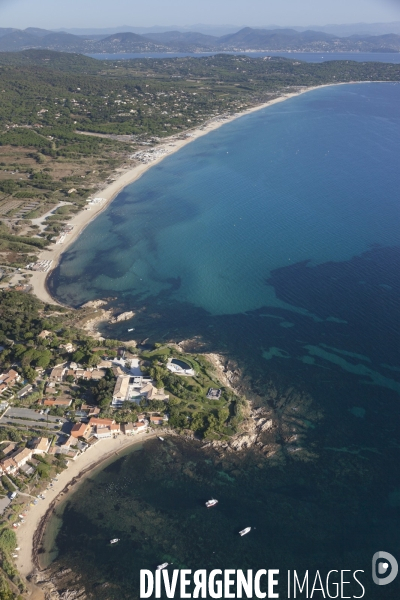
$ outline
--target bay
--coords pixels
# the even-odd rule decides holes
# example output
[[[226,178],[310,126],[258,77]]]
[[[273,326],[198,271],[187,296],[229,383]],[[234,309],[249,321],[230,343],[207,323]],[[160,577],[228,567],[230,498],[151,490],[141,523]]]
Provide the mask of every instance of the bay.
[[[372,554],[381,549],[398,555],[400,508],[398,445],[400,372],[400,213],[399,209],[400,87],[391,83],[336,86],[311,92],[241,118],[197,140],[148,171],[142,178],[124,190],[67,251],[48,283],[55,297],[73,306],[91,299],[115,296],[115,307],[136,311],[135,318],[127,324],[105,327],[107,335],[128,338],[127,327],[134,326],[137,339],[150,338],[150,342],[190,340],[186,347],[221,352],[240,368],[248,396],[274,413],[275,426],[270,438],[276,450],[270,457],[255,450],[227,456],[174,438],[165,445],[149,442],[142,450],[129,454],[86,482],[67,503],[55,544],[59,555],[53,564],[71,566],[94,596],[101,598],[137,598],[138,566],[151,568],[164,561],[191,568],[365,569],[368,599],[398,598],[398,583],[378,595],[369,577]],[[112,556],[102,543],[115,535],[125,540]],[[203,502],[214,494],[219,498],[218,512],[205,512]],[[239,545],[237,530],[249,524],[257,530]]]
[[[212,56],[216,54],[223,54],[244,55],[256,58],[268,56],[277,56],[297,60],[314,63],[336,60],[347,60],[361,62],[382,62],[396,64],[400,64],[400,53],[395,52],[391,53],[379,53],[355,52],[351,53],[295,52],[204,52],[203,53],[177,52],[160,53],[154,52],[132,53],[114,53],[86,54],[90,57],[101,60],[121,60],[142,59],[147,58],[158,59],[182,57],[191,57]]]

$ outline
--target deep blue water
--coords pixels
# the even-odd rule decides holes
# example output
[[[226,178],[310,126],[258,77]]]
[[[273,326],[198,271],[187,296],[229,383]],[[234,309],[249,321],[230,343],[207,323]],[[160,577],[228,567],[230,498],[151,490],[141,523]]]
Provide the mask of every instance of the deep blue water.
[[[67,506],[57,543],[60,552],[56,564],[66,564],[83,573],[92,594],[100,598],[137,598],[138,567],[165,561],[194,568],[233,568],[364,569],[368,600],[398,599],[399,582],[378,589],[370,582],[371,554],[382,549],[400,558],[399,415],[400,371],[400,86],[396,84],[355,84],[320,89],[245,116],[192,143],[147,172],[141,179],[125,189],[68,250],[48,283],[54,296],[74,306],[94,298],[116,297],[116,307],[137,311],[131,322],[105,328],[108,335],[128,339],[130,326],[138,340],[150,337],[150,341],[191,339],[187,346],[221,352],[240,368],[247,395],[272,411],[275,428],[263,441],[274,445],[274,453],[267,456],[258,450],[226,457],[174,440],[164,446],[151,443],[140,452],[119,460],[84,486]],[[257,524],[257,534],[238,547],[234,532],[249,524]],[[112,557],[98,541],[125,535],[121,548]],[[204,518],[202,501],[216,494],[222,510]],[[93,580],[99,576],[112,587],[97,589]],[[108,484],[110,491],[109,500],[99,494]]]
[[[359,62],[380,62],[400,64],[400,53],[325,53],[321,52],[317,53],[305,52],[228,52],[225,54],[234,54],[250,56],[254,58],[268,56],[278,56],[305,61],[306,62],[316,63],[333,60],[351,60]],[[216,55],[216,52],[210,53],[188,53],[180,52],[172,53],[159,53],[146,52],[142,53],[118,53],[110,54],[106,53],[96,54],[88,54],[90,57],[102,60],[121,60],[151,58],[155,59],[194,56],[193,57]]]

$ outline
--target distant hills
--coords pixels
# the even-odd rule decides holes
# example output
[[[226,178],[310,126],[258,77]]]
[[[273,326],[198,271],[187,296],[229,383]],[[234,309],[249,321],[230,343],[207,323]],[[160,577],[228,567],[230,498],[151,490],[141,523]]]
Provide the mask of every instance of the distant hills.
[[[117,27],[97,28],[61,28],[56,31],[61,31],[77,35],[104,36],[122,32],[131,32],[147,36],[148,33],[158,33],[174,31],[185,32],[195,32],[218,37],[234,33],[244,28],[244,25],[240,26],[236,26],[227,24],[221,25],[211,25],[199,23],[195,24],[183,26],[174,25],[164,26],[143,27],[124,25]],[[354,35],[382,35],[390,33],[400,34],[400,21],[385,23],[364,23],[320,25],[298,26],[281,26],[271,24],[252,27],[258,29],[272,30],[277,29],[292,29],[300,32],[310,30],[317,31],[321,31],[343,37]]]
[[[323,31],[286,29],[282,28],[264,29],[245,27],[233,33],[217,36],[192,31],[164,31],[148,32],[144,35],[132,31],[118,32],[110,35],[92,34],[76,34],[65,32],[56,32],[38,28],[29,28],[22,30],[7,28],[0,28],[0,52],[27,50],[31,48],[83,53],[178,52],[261,51],[336,52],[400,52],[400,35],[396,33],[384,33],[380,35],[354,34],[345,37]]]

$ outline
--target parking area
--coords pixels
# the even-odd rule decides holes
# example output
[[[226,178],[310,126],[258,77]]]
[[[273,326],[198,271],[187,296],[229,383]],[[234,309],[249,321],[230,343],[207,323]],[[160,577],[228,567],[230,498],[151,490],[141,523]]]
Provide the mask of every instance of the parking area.
[[[10,496],[5,496],[5,497],[0,499],[0,514],[2,514],[11,502],[11,499],[8,497]]]
[[[0,425],[8,425],[32,427],[42,427],[52,429],[59,427],[61,428],[67,421],[64,417],[56,417],[45,414],[41,414],[31,409],[9,407],[5,412],[0,420]]]

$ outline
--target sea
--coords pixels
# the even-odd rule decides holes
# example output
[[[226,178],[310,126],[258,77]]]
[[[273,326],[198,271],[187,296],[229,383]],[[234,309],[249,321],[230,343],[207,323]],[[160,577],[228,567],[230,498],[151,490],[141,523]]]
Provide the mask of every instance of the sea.
[[[300,60],[306,62],[317,63],[335,60],[341,60],[363,62],[382,62],[396,64],[400,64],[400,52],[342,52],[338,53],[332,52],[327,53],[321,52],[255,52],[244,51],[240,52],[205,52],[201,53],[181,52],[169,52],[165,53],[159,52],[125,53],[104,53],[86,54],[90,57],[101,60],[119,60],[142,59],[147,58],[158,59],[184,57],[194,57],[213,56],[217,54],[240,55],[244,55],[256,58],[271,56],[282,57],[294,60]]]
[[[347,581],[340,596],[316,590],[311,597],[364,597],[370,600],[399,599],[400,578],[382,587],[372,583],[371,564],[374,553],[384,550],[400,560],[400,118],[400,84],[370,83],[323,87],[236,119],[190,144],[147,171],[140,179],[123,190],[66,251],[48,283],[52,296],[73,307],[93,299],[108,298],[116,309],[136,312],[130,322],[103,326],[105,336],[154,342],[184,341],[188,350],[221,353],[239,374],[242,391],[258,406],[273,412],[273,428],[263,439],[273,451],[265,453],[262,446],[231,453],[175,437],[150,440],[92,474],[59,508],[49,523],[41,560],[53,569],[70,568],[90,599],[138,599],[140,570],[166,562],[186,569],[279,569],[279,598],[288,598],[287,570],[296,570],[302,578],[307,570],[312,581],[318,570],[324,582],[329,571],[346,571]],[[203,503],[214,496],[220,503],[208,511]],[[365,590],[364,594],[351,575],[356,570]],[[242,539],[237,533],[248,525],[253,530]],[[110,547],[109,539],[117,537],[122,541]]]

